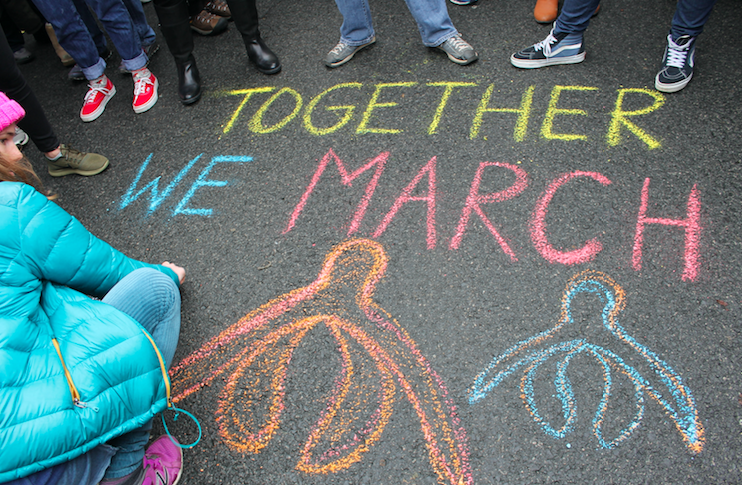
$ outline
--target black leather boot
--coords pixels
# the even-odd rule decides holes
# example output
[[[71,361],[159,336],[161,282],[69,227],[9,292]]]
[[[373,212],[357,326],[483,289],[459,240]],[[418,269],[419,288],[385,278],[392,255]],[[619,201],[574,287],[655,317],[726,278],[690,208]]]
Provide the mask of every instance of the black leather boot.
[[[200,76],[194,56],[191,54],[185,62],[178,62],[176,59],[176,66],[178,73],[178,78],[179,82],[178,89],[178,93],[181,103],[185,105],[190,105],[195,103],[200,99],[202,91],[200,83]]]
[[[188,13],[188,6],[184,0],[155,0],[154,5],[161,24],[160,28],[175,62],[179,81],[178,93],[181,101],[184,105],[189,105],[199,101],[201,93],[200,77],[193,54],[193,35],[191,31]]]
[[[281,67],[282,67],[278,58],[268,47],[260,36],[249,41],[245,41],[248,57],[250,61],[254,64],[259,71],[265,74],[275,74],[281,71]]]
[[[234,22],[243,39],[247,52],[249,60],[254,64],[259,71],[265,74],[275,74],[281,71],[281,65],[277,56],[272,52],[261,38],[259,30],[259,19],[255,0],[227,0]]]

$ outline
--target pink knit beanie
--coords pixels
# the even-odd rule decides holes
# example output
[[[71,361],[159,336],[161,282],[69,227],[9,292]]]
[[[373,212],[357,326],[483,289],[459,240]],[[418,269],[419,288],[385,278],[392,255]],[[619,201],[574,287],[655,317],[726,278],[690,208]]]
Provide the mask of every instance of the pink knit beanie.
[[[4,92],[0,92],[0,131],[5,129],[12,124],[16,123],[25,116],[25,111],[17,102],[8,98]]]

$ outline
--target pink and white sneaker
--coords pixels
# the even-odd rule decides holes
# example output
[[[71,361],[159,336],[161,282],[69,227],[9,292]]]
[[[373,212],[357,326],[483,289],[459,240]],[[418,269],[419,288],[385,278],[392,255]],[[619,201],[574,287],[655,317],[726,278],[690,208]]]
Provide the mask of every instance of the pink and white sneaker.
[[[90,81],[88,85],[89,89],[85,96],[83,105],[80,114],[82,121],[87,122],[93,121],[102,115],[109,100],[115,95],[116,91],[115,87],[108,77],[104,75],[96,80]]]
[[[133,72],[134,88],[133,109],[135,113],[142,113],[148,110],[154,106],[158,99],[158,81],[154,75],[146,68],[141,69]]]
[[[170,437],[166,436],[161,436],[152,443],[145,452],[145,456],[143,461],[144,471],[144,477],[142,485],[176,485],[181,477],[183,457],[182,449],[172,441]]]

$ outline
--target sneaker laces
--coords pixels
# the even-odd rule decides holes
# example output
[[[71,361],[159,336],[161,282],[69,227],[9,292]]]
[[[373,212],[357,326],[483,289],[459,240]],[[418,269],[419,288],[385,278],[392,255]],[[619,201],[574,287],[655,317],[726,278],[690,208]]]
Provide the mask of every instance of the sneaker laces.
[[[340,41],[333,49],[331,49],[330,53],[338,55],[345,49],[346,45],[344,42]]]
[[[89,89],[84,98],[84,103],[92,102],[98,92],[106,96],[110,96],[110,90],[106,87],[108,83],[92,82],[88,84]]]
[[[691,37],[687,36],[682,36],[677,40],[687,39],[683,44],[679,44],[673,41],[671,35],[668,35],[668,49],[666,65],[670,67],[675,67],[680,69],[684,67],[688,52]]]
[[[455,36],[450,38],[446,41],[454,50],[458,52],[465,49],[471,46],[465,41],[463,39],[460,34]]]
[[[69,166],[76,168],[82,163],[85,153],[79,151],[68,145],[61,150],[62,156],[61,158],[65,159]]]
[[[558,40],[553,36],[553,29],[546,38],[542,41],[534,45],[534,50],[536,51],[543,50],[545,56],[548,57],[551,55],[551,49],[552,45],[558,43]]]
[[[151,75],[146,75],[139,74],[135,80],[134,93],[135,97],[146,93],[147,85],[154,86],[154,83],[151,78]]]
[[[146,476],[146,471],[150,468],[157,474],[158,478],[169,479],[167,472],[161,461],[157,455],[149,454],[145,454],[143,461],[143,467],[145,471],[145,478]]]

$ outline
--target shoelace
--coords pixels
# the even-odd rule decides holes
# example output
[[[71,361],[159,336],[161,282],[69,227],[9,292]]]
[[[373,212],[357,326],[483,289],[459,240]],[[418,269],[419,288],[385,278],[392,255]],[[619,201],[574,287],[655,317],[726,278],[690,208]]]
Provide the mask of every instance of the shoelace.
[[[460,51],[469,47],[468,43],[459,35],[447,39],[447,41],[455,51]]]
[[[551,55],[551,49],[552,45],[558,43],[557,39],[553,35],[553,29],[548,36],[542,41],[534,45],[534,50],[536,51],[543,50],[545,56],[548,57]]]
[[[134,91],[134,95],[135,97],[146,93],[147,85],[154,86],[153,82],[150,75],[138,77],[135,82]]]
[[[164,485],[169,485],[168,482],[169,479],[167,471],[163,465],[160,459],[156,458],[152,458],[151,455],[145,455],[143,462],[143,466],[145,470],[145,478],[146,476],[146,470],[150,468],[153,470],[160,481]]]
[[[106,96],[110,95],[110,90],[105,87],[107,83],[102,85],[95,83],[97,84],[90,83],[88,86],[90,90],[86,94],[84,99],[84,103],[92,102],[98,92]]]
[[[690,42],[690,38],[684,45],[679,45],[672,40],[671,35],[668,35],[668,58],[666,64],[671,67],[675,67],[680,69],[684,67],[688,52]],[[679,40],[683,38],[688,36],[682,36]]]
[[[329,52],[335,54],[340,54],[342,50],[346,47],[346,44],[342,42],[340,42]]]
[[[69,146],[65,146],[65,150],[62,150],[62,157],[65,158],[69,165],[75,168],[80,165],[84,157],[83,153]]]

